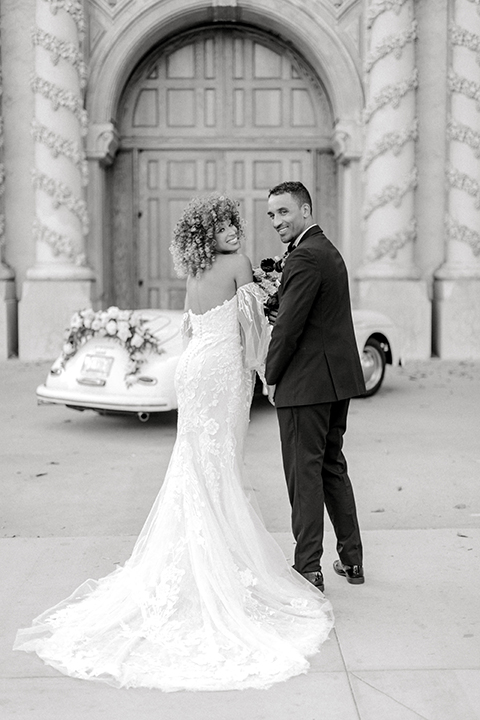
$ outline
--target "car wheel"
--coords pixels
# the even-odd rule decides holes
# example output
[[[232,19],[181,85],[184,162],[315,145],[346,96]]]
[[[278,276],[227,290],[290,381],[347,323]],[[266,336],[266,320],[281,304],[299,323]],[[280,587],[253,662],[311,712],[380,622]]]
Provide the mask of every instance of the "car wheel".
[[[382,384],[385,372],[386,362],[385,353],[380,343],[374,338],[369,338],[366,342],[363,351],[361,359],[362,368],[366,387],[366,391],[363,397],[369,397],[373,395],[378,391]]]

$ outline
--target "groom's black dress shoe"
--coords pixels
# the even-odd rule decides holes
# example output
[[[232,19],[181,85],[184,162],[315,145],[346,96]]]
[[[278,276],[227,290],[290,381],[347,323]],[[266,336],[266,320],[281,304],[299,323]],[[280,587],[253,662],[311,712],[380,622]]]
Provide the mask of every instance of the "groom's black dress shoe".
[[[311,571],[313,572],[301,573],[305,578],[322,592],[324,592],[324,580],[323,575],[321,571]]]
[[[365,581],[364,574],[362,566],[356,565],[350,566],[342,564],[340,560],[337,560],[333,562],[333,567],[336,573],[346,578],[348,583],[355,584],[363,584]]]

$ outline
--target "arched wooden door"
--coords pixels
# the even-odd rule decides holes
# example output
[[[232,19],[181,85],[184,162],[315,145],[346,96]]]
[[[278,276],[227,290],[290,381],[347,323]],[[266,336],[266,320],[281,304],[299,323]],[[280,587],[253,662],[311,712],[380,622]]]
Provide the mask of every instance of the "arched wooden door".
[[[304,63],[288,49],[267,37],[256,33],[225,28],[210,28],[177,39],[175,43],[157,50],[138,69],[125,90],[120,110],[121,149],[113,173],[112,254],[116,303],[126,306],[183,308],[184,282],[176,279],[168,250],[174,226],[186,203],[195,195],[218,191],[239,200],[247,225],[245,250],[255,264],[263,257],[281,253],[281,246],[265,215],[268,188],[284,180],[302,180],[316,197],[320,177],[331,177],[328,192],[320,192],[321,203],[332,197],[334,179],[332,155],[329,151],[332,121],[324,91]]]

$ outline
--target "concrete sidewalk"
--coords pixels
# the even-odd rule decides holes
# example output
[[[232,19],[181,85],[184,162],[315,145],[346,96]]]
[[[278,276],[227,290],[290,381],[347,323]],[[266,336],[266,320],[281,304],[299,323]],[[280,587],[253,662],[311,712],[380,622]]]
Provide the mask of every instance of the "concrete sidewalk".
[[[0,715],[2,719],[63,720],[154,720],[247,720],[473,720],[480,717],[480,490],[480,364],[432,361],[389,370],[383,391],[373,399],[353,401],[346,447],[363,530],[367,583],[352,587],[331,570],[335,554],[333,533],[327,532],[324,565],[327,595],[334,607],[337,626],[320,654],[312,659],[310,672],[264,691],[250,690],[230,692],[164,694],[154,690],[122,690],[61,676],[32,656],[10,650],[17,627],[29,625],[32,618],[64,597],[88,577],[100,577],[125,561],[161,482],[175,436],[175,413],[167,414],[144,426],[130,418],[103,418],[91,413],[76,413],[60,407],[36,408],[34,387],[43,380],[48,364],[0,363],[2,443],[2,505],[0,570],[4,579],[0,602],[4,623],[0,653]],[[259,397],[254,404],[245,466],[266,523],[290,559],[294,545],[289,530],[289,510],[281,469],[275,412]]]

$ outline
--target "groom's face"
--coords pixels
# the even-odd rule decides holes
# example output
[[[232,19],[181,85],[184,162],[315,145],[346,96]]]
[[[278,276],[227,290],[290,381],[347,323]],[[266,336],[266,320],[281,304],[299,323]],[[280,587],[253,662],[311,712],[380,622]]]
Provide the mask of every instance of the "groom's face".
[[[282,242],[286,244],[297,238],[300,234],[307,226],[307,220],[310,216],[311,212],[308,204],[299,205],[296,199],[288,193],[278,195],[271,195],[268,199],[268,215],[274,228],[278,233]]]

